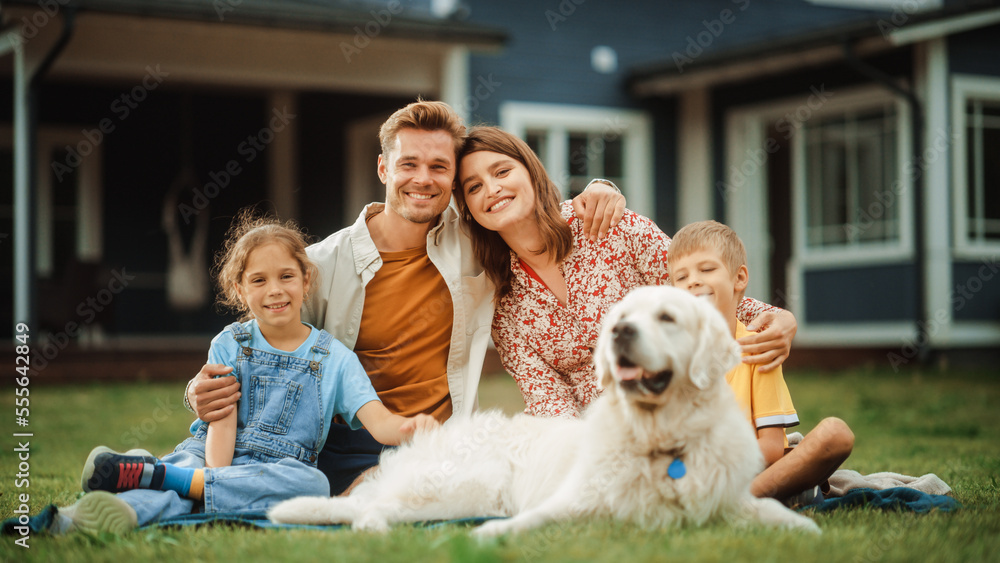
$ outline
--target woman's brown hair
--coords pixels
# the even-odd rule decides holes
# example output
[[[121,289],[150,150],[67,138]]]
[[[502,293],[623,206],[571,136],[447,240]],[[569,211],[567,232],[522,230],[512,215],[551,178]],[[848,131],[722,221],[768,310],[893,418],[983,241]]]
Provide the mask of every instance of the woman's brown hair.
[[[550,254],[559,263],[572,252],[573,243],[571,231],[560,210],[561,195],[558,189],[549,177],[538,157],[524,141],[497,127],[477,126],[469,131],[464,145],[458,156],[459,168],[453,193],[462,218],[470,230],[475,256],[484,267],[486,274],[496,287],[495,298],[497,302],[511,290],[513,278],[510,248],[497,232],[489,230],[479,225],[473,218],[464,199],[465,194],[460,183],[462,157],[472,153],[486,151],[502,154],[514,159],[524,165],[528,172],[535,194],[534,216],[539,226],[542,244],[535,254]]]

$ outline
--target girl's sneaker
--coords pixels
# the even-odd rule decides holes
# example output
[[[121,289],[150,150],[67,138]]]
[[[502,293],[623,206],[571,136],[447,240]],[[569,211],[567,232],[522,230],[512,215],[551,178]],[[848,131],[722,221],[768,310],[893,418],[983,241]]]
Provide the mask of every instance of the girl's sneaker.
[[[139,449],[130,450],[122,454],[103,446],[99,446],[91,451],[86,461],[81,477],[81,487],[85,492],[104,491],[115,493],[140,488],[148,488],[153,476],[154,466],[159,460],[148,451]]]
[[[68,507],[58,509],[58,513],[51,530],[54,533],[63,533],[75,531],[82,531],[94,534],[101,532],[108,532],[120,534],[130,531],[137,527],[137,517],[134,509],[123,500],[113,494],[102,491],[96,491],[87,494],[74,504]]]

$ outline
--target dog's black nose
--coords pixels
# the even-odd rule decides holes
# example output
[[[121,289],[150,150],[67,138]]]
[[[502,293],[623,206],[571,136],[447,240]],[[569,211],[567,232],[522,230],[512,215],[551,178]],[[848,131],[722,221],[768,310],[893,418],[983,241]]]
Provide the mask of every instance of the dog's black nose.
[[[635,326],[630,323],[624,322],[618,322],[612,329],[612,333],[616,341],[625,341],[633,339],[637,333]]]

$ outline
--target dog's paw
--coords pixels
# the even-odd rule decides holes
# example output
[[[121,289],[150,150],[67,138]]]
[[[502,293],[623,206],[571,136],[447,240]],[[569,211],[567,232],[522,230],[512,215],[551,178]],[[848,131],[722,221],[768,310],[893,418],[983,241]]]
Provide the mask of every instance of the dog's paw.
[[[789,529],[812,533],[817,535],[822,534],[822,531],[818,525],[811,519],[798,513],[790,515],[794,518],[790,518],[785,527]]]
[[[331,497],[298,497],[277,504],[268,511],[267,515],[271,522],[293,524],[331,524],[340,522],[331,517],[330,509]]]
[[[479,539],[486,539],[493,538],[505,535],[515,531],[510,519],[502,519],[498,520],[492,520],[485,523],[476,528],[472,531],[472,535]]]
[[[361,515],[353,522],[353,530],[381,533],[389,532],[390,527],[387,518],[383,515],[374,511],[370,511]]]

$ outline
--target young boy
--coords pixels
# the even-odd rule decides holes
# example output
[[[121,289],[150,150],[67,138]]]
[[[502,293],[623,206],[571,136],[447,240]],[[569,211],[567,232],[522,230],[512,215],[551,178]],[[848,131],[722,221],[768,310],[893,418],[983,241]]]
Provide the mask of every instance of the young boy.
[[[826,418],[795,447],[789,450],[784,428],[797,425],[799,421],[780,368],[766,373],[758,371],[754,365],[744,363],[732,369],[725,377],[756,431],[758,442],[765,459],[766,469],[753,480],[751,491],[755,496],[787,500],[804,492],[797,500],[815,497],[815,491],[848,457],[853,447],[853,434],[845,422],[837,418]],[[669,248],[668,265],[673,285],[709,299],[725,317],[735,339],[752,334],[736,318],[736,307],[744,295],[749,279],[745,247],[733,229],[714,221],[703,221],[686,225],[673,238]]]

